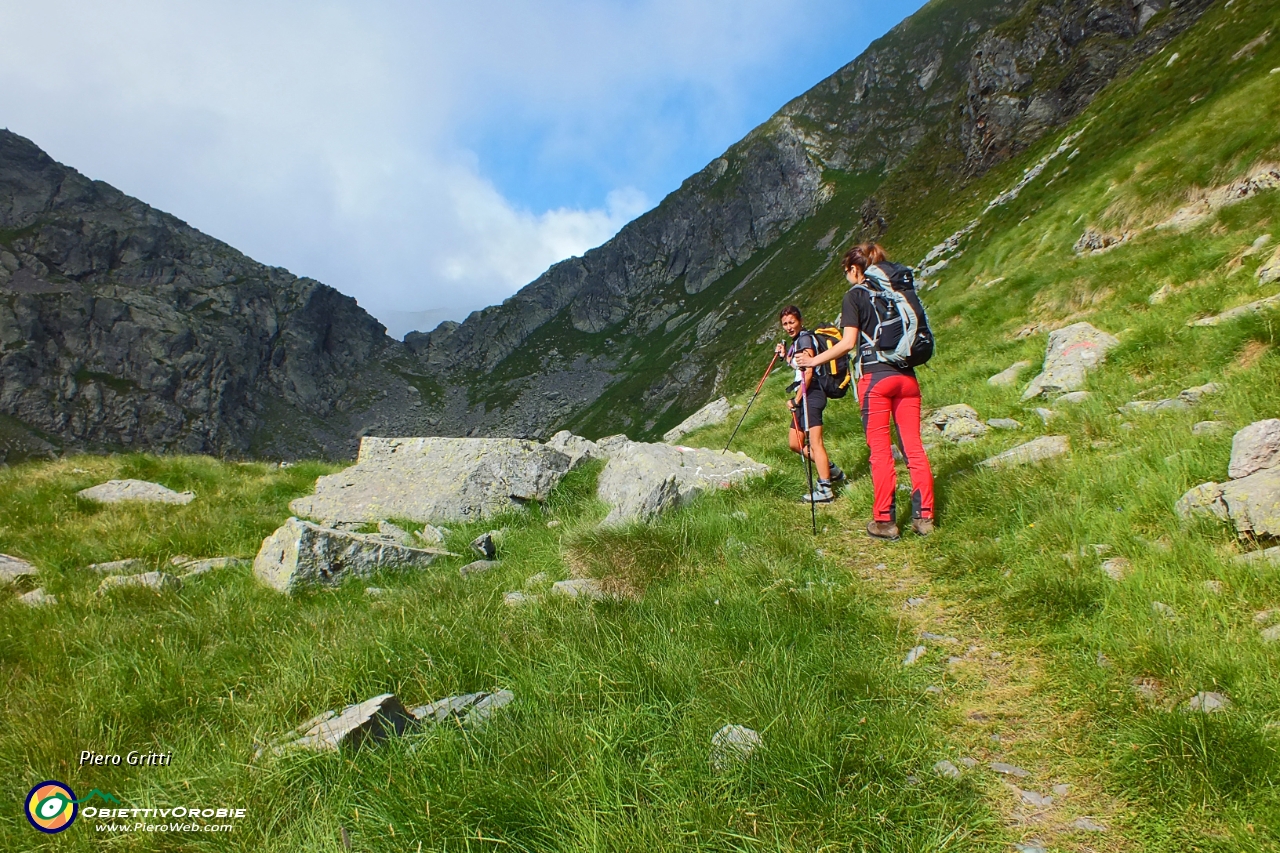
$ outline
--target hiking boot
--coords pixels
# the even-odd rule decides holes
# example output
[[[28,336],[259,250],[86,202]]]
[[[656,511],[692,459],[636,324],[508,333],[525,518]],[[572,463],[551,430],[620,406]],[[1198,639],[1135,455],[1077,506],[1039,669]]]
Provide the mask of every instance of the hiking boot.
[[[818,483],[812,492],[801,497],[802,502],[826,503],[834,500],[835,495],[829,484]]]
[[[900,537],[900,532],[898,527],[892,521],[873,521],[869,522],[866,529],[869,536],[875,539],[890,541],[897,541]]]
[[[920,536],[926,536],[932,533],[934,529],[934,523],[932,518],[926,518],[920,517],[918,518],[913,518],[911,526],[914,533]]]
[[[835,463],[830,463],[829,467],[830,471],[830,478],[832,482],[843,481],[845,478],[845,474]]]

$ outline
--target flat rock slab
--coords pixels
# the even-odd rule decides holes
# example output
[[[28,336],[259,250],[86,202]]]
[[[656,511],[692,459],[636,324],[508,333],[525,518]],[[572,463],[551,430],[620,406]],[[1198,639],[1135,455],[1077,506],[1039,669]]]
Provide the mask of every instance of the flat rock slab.
[[[1188,321],[1187,325],[1195,327],[1214,326],[1271,308],[1280,308],[1280,293],[1266,298],[1233,308],[1216,315],[1195,320]]]
[[[131,588],[140,588],[149,589],[155,592],[176,591],[182,588],[182,580],[171,574],[155,571],[132,575],[114,575],[104,578],[97,591],[97,595],[105,595],[115,590]]]
[[[1280,468],[1271,468],[1225,484],[1209,482],[1192,488],[1175,504],[1175,510],[1183,519],[1201,515],[1210,515],[1222,519],[1230,519],[1241,536],[1280,536]]]
[[[1043,436],[1008,450],[982,461],[978,464],[984,467],[999,469],[1037,463],[1067,454],[1070,450],[1068,437],[1064,436]]]
[[[379,536],[351,533],[321,526],[291,517],[287,522],[264,541],[254,563],[254,575],[267,585],[284,592],[292,592],[309,585],[333,586],[342,583],[348,576],[364,577],[385,569],[422,569],[447,552],[435,549],[411,548],[397,544]]]
[[[1042,372],[1032,380],[1022,396],[1022,400],[1028,400],[1046,392],[1068,392],[1080,390],[1085,383],[1087,373],[1095,369],[1104,362],[1108,351],[1119,345],[1119,340],[1113,336],[1097,329],[1088,323],[1080,322],[1050,333]]]
[[[148,560],[139,558],[127,558],[118,560],[91,564],[86,567],[87,571],[103,574],[137,573],[146,570],[149,566]]]
[[[989,428],[1001,430],[1018,430],[1022,428],[1022,424],[1016,420],[1007,418],[992,418],[987,423]]]
[[[82,490],[77,493],[79,497],[100,503],[143,502],[184,505],[195,499],[195,493],[188,491],[179,493],[156,483],[132,479],[112,480],[105,483]]]
[[[599,581],[591,578],[574,578],[553,583],[551,589],[551,594],[571,598],[585,598],[595,601],[600,601],[610,597],[604,590]]]
[[[720,772],[747,761],[763,743],[759,732],[744,726],[731,724],[723,727],[712,736],[712,744],[709,760],[713,769]]]
[[[708,426],[723,423],[728,417],[731,407],[727,398],[722,396],[706,405],[664,434],[663,441],[668,443],[675,442],[689,432]]]
[[[27,578],[34,578],[38,573],[38,569],[33,565],[19,558],[4,554],[0,554],[0,584],[9,585]]]
[[[37,588],[17,597],[17,601],[30,607],[39,607],[56,605],[57,601],[56,596],[46,593],[43,588]]]
[[[417,722],[394,694],[382,694],[360,703],[347,706],[338,712],[328,711],[303,724],[300,737],[277,749],[299,748],[321,751],[336,751],[344,747],[354,749],[365,743],[374,743],[403,734]]]
[[[528,501],[545,499],[570,467],[570,456],[541,444],[527,440],[479,438],[384,438],[364,437],[356,464],[338,473],[318,478],[314,495],[296,499],[289,505],[293,513],[332,525],[336,523],[374,523],[392,517],[423,523],[473,520],[520,508]]]
[[[1280,467],[1280,417],[1255,422],[1239,430],[1233,437],[1232,450],[1227,475],[1232,479],[1239,479],[1269,468]]]
[[[454,720],[465,726],[474,727],[487,722],[496,711],[510,704],[516,698],[513,692],[506,690],[498,690],[491,692],[482,692],[453,696],[411,709],[409,713],[420,723],[431,724],[439,724]]]
[[[991,769],[995,772],[1003,775],[1007,775],[1016,778],[1025,778],[1029,776],[1029,772],[1022,768],[1003,762],[995,761],[990,764]]]
[[[463,566],[459,570],[461,576],[465,577],[482,574],[488,571],[498,565],[497,561],[482,559],[474,561]]]
[[[214,571],[246,564],[248,560],[232,557],[217,557],[201,559],[188,559],[172,564],[186,576],[197,576]]]
[[[768,467],[738,452],[722,454],[714,450],[624,441],[609,448],[610,458],[599,478],[597,496],[612,508],[602,524],[606,526],[618,526],[637,521],[646,522],[704,492],[727,487],[767,473]]]

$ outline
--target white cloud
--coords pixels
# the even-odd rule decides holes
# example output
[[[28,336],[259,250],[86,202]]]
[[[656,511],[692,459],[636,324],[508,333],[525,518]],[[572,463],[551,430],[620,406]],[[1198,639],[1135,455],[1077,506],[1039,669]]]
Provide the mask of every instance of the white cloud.
[[[705,147],[708,161],[742,131],[752,93],[743,89],[744,74],[780,61],[799,39],[808,39],[835,0],[680,0],[427,3],[281,0],[172,3],[168,0],[1,0],[0,125],[31,138],[56,158],[190,222],[260,260],[315,277],[351,294],[381,319],[444,308],[455,317],[505,298],[554,262],[600,244],[648,206],[681,179],[662,172],[691,138]],[[580,167],[604,182],[596,199],[578,207],[509,199],[492,181],[505,151],[527,154],[543,186],[571,189]],[[601,153],[619,146],[624,156],[611,159]],[[677,101],[697,109],[672,110]]]

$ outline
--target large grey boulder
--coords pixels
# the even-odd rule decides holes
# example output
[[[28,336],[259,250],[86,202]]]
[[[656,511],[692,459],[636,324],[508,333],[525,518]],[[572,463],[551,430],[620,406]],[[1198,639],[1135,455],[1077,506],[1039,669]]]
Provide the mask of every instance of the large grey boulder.
[[[546,442],[546,446],[570,457],[570,469],[576,468],[581,464],[588,461],[605,458],[604,454],[600,452],[596,443],[583,437],[575,435],[567,430],[561,430],[555,434]]]
[[[1201,515],[1211,515],[1221,519],[1230,519],[1241,536],[1280,536],[1280,467],[1265,470],[1224,484],[1204,483],[1189,490],[1175,505],[1175,510],[1183,519]]]
[[[1069,439],[1065,436],[1043,436],[998,454],[979,463],[983,467],[998,469],[1037,463],[1069,453]]]
[[[1253,423],[1239,430],[1233,438],[1228,474],[1233,479],[1243,478],[1265,469],[1280,466],[1280,418],[1273,418]]]
[[[468,521],[520,508],[530,500],[544,500],[570,467],[570,456],[543,445],[527,440],[479,438],[363,438],[356,464],[338,473],[317,479],[315,494],[294,500],[289,506],[295,514],[331,525],[339,523],[371,523],[393,517],[421,522]]]
[[[731,407],[727,398],[722,396],[706,405],[664,434],[663,438],[664,442],[673,443],[688,433],[704,427],[724,422],[728,417]]]
[[[1175,511],[1178,516],[1184,519],[1189,519],[1199,515],[1211,515],[1223,520],[1228,519],[1228,510],[1222,499],[1223,486],[1215,482],[1206,482],[1188,490],[1175,504]]]
[[[5,554],[0,554],[0,585],[8,585],[29,578],[34,578],[38,573],[38,569],[33,565],[21,559]]]
[[[195,499],[195,493],[188,491],[179,493],[155,483],[134,479],[110,480],[111,481],[77,492],[79,497],[100,503],[143,502],[185,505]]]
[[[1087,373],[1104,363],[1108,351],[1119,345],[1119,341],[1113,336],[1097,329],[1088,323],[1081,322],[1050,333],[1049,340],[1042,372],[1032,380],[1021,399],[1029,400],[1045,392],[1068,392],[1081,389],[1085,383]]]
[[[767,473],[768,467],[738,452],[723,454],[712,450],[633,442],[617,445],[600,476],[597,493],[600,500],[613,507],[602,524],[615,527],[633,521],[647,521],[703,492],[725,487]]]
[[[350,576],[365,577],[377,571],[394,568],[398,569],[425,568],[437,557],[448,553],[440,550],[406,547],[379,536],[353,533],[328,528],[295,518],[291,518],[263,542],[253,564],[254,575],[269,586],[284,592],[291,592],[308,585],[337,585]]]

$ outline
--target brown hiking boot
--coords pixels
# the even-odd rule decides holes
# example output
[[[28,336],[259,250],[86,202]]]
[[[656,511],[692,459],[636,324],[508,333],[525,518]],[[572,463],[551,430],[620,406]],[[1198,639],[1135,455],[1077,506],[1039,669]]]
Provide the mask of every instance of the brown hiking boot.
[[[934,529],[934,523],[932,518],[925,518],[914,518],[912,521],[912,529],[915,534],[921,536],[926,536],[932,533]]]
[[[869,536],[876,539],[891,541],[897,541],[900,537],[900,532],[898,527],[891,521],[873,521],[869,522],[866,528]]]

